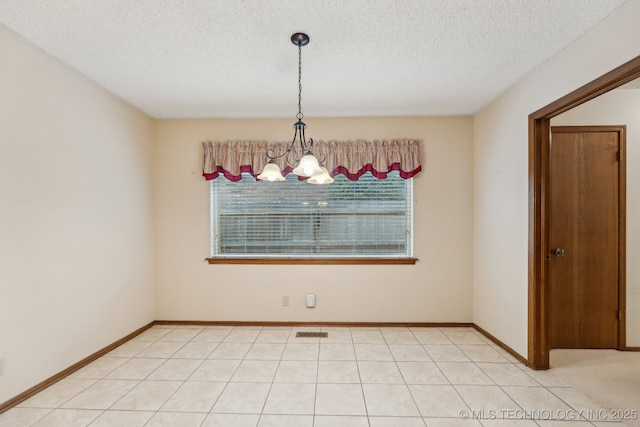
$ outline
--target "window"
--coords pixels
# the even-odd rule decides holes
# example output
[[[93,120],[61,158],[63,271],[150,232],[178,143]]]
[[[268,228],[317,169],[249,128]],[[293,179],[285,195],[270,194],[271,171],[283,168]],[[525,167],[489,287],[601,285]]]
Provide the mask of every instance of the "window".
[[[337,258],[344,257],[399,258],[412,256],[413,179],[402,179],[396,171],[389,173],[386,179],[376,179],[369,172],[353,182],[342,175],[337,175],[332,185],[312,185],[297,180],[297,176],[290,174],[284,182],[272,182],[256,181],[249,173],[243,173],[241,181],[231,182],[223,178],[211,180],[211,256],[218,258],[262,258],[322,257]]]

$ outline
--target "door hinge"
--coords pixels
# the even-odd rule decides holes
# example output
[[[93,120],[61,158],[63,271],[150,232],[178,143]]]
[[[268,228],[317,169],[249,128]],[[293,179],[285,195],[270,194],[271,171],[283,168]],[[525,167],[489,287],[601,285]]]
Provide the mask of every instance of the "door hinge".
[[[616,151],[616,161],[620,161],[621,159],[621,153],[618,149],[618,151]]]

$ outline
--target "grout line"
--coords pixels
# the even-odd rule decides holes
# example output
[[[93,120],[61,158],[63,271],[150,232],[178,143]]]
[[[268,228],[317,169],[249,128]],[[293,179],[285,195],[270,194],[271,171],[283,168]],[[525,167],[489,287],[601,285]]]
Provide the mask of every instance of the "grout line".
[[[360,371],[360,361],[357,354],[355,347],[355,343],[353,341],[353,336],[350,328],[351,344],[354,354],[360,385],[364,405],[366,420],[367,418],[367,425],[370,426],[370,422],[369,413],[362,377]],[[379,327],[377,330],[382,334],[382,332]],[[384,334],[383,337],[384,340]]]
[[[316,417],[317,400],[318,392],[319,375],[320,367],[319,368],[320,362],[321,340],[320,338],[318,341],[318,351],[316,361],[316,374],[315,389],[313,409],[312,420],[312,427],[315,427]]]

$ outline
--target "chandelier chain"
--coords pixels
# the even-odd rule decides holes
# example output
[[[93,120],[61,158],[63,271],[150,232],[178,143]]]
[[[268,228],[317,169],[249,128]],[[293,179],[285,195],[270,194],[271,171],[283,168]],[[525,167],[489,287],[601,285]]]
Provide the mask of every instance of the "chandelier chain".
[[[302,90],[301,79],[302,64],[301,55],[301,49],[302,45],[298,43],[298,52],[299,56],[298,65],[298,90],[299,88],[298,97],[298,113],[295,117],[299,120],[301,120],[304,116],[301,110],[301,94]]]

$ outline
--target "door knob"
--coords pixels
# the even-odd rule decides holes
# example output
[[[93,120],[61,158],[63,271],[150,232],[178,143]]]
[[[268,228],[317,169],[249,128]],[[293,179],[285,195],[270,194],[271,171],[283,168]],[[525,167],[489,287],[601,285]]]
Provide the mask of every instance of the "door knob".
[[[557,248],[552,251],[552,253],[553,255],[558,256],[564,256],[566,255],[566,251],[564,249],[560,248]]]

